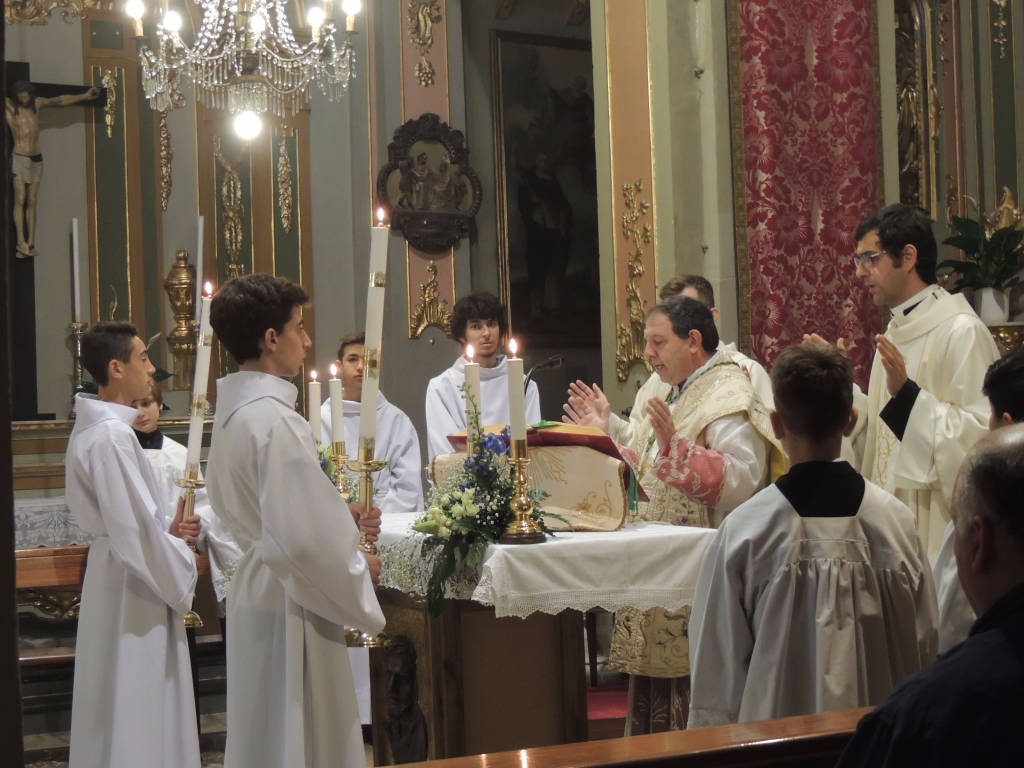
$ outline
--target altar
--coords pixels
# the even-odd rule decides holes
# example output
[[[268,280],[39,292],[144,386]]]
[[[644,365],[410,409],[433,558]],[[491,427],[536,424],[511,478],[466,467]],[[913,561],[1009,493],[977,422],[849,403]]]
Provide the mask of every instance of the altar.
[[[388,645],[371,653],[375,763],[379,765],[581,741],[587,738],[586,685],[584,665],[583,612],[597,607],[613,612],[624,607],[681,609],[692,604],[702,559],[715,530],[648,523],[631,524],[615,532],[563,532],[538,545],[490,545],[478,567],[461,571],[447,592],[448,608],[439,618],[428,615],[424,600],[431,565],[419,553],[426,536],[410,531],[415,515],[385,515],[378,549],[382,562],[379,597],[387,622]]]

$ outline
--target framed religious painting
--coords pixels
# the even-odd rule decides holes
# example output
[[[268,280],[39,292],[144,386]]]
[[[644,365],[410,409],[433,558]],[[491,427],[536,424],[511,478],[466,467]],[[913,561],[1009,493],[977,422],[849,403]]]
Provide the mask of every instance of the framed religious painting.
[[[494,31],[491,40],[499,265],[502,299],[510,309],[512,327],[534,347],[598,347],[600,343],[600,297],[592,54],[589,41]]]

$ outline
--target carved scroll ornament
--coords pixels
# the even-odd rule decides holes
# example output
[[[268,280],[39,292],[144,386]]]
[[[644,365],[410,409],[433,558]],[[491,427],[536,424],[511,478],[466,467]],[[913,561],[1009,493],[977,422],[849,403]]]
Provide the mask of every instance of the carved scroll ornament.
[[[626,209],[622,215],[622,236],[632,248],[627,264],[626,304],[628,313],[628,323],[618,323],[616,338],[616,373],[619,381],[626,381],[632,366],[640,361],[650,370],[644,351],[645,302],[640,293],[639,283],[645,272],[643,261],[643,245],[650,243],[652,239],[652,228],[650,223],[640,221],[650,210],[650,202],[639,198],[643,190],[643,181],[639,178],[635,183],[622,185]]]

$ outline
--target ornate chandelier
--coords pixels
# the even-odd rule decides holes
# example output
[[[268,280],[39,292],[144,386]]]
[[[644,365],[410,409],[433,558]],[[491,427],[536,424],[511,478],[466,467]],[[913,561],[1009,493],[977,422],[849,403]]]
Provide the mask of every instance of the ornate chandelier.
[[[361,0],[343,0],[342,9],[347,14],[345,35],[340,45],[335,38],[336,30],[331,15],[331,0],[323,0],[323,7],[310,8],[307,18],[313,30],[309,42],[297,42],[286,15],[285,0],[194,0],[202,12],[202,21],[191,48],[180,38],[181,16],[164,5],[164,13],[156,27],[156,44],[151,47],[143,41],[141,19],[145,11],[143,0],[128,0],[124,11],[135,20],[135,31],[141,63],[143,88],[154,110],[163,111],[185,103],[178,86],[182,74],[194,82],[197,101],[212,109],[225,109],[234,114],[270,112],[285,119],[308,104],[308,88],[314,80],[329,99],[339,100],[354,75],[355,56],[351,41],[356,14],[361,8]]]

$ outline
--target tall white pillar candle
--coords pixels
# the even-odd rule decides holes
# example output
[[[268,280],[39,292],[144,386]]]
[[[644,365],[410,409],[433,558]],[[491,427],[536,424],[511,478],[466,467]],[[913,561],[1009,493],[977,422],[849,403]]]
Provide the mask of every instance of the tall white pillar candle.
[[[338,377],[338,371],[336,365],[332,364],[330,368],[331,377],[329,381],[329,394],[331,405],[332,433],[332,443],[345,443],[344,418],[343,393],[342,382]]]
[[[378,209],[378,224],[371,228],[371,244],[369,266],[369,280],[366,309],[364,358],[364,378],[362,388],[359,435],[361,439],[375,437],[377,401],[378,397],[387,261],[387,242],[389,229],[383,222],[383,211]]]
[[[472,345],[467,344],[465,354],[467,361],[464,366],[464,370],[465,382],[467,386],[468,394],[466,405],[466,422],[468,431],[470,413],[469,406],[469,398],[471,397],[476,404],[478,412],[482,414],[482,409],[480,387],[480,370],[481,366],[473,361],[475,353],[474,349]],[[484,424],[480,424],[482,429]]]
[[[202,296],[202,292],[201,287],[203,283],[203,258],[204,216],[198,215],[198,228],[196,258],[196,304],[197,310]]]
[[[321,387],[320,383],[317,379],[317,372],[311,369],[307,397],[307,414],[314,441],[319,445],[322,441],[322,434],[320,414],[321,394]]]
[[[82,322],[84,304],[81,293],[81,284],[79,258],[79,243],[78,218],[72,218],[71,223],[71,230],[72,252],[71,256],[72,266],[72,318],[74,322]]]
[[[199,463],[205,412],[207,387],[211,357],[212,333],[210,322],[210,308],[212,300],[212,285],[206,283],[206,294],[201,299],[199,332],[197,346],[192,403],[187,449],[186,467],[198,467]]]
[[[526,430],[523,359],[516,357],[517,347],[515,340],[511,338],[509,345],[510,357],[507,362],[508,366],[507,379],[508,383],[510,436],[512,440],[526,440]]]

